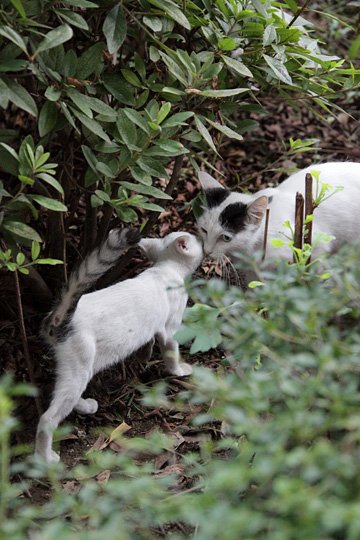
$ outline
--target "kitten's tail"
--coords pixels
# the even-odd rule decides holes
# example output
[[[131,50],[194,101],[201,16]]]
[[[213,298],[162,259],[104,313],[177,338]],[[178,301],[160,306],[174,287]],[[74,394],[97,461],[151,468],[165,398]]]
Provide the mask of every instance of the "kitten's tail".
[[[136,245],[140,240],[140,235],[138,231],[127,229],[122,230],[118,229],[113,229],[103,243],[88,254],[76,270],[72,272],[67,283],[62,292],[59,300],[54,308],[45,318],[42,324],[41,333],[48,343],[53,344],[60,338],[69,319],[75,310],[81,296],[104,274],[117,263],[119,259],[129,247]]]

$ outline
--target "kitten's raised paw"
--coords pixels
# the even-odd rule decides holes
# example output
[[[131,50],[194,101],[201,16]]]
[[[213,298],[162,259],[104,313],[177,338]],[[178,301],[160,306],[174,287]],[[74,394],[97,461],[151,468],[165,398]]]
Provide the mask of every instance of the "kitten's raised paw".
[[[98,403],[95,399],[89,398],[85,399],[81,398],[77,404],[75,408],[79,413],[84,414],[93,414],[97,412],[98,408]]]
[[[171,373],[174,375],[181,377],[183,377],[191,375],[193,370],[191,365],[186,363],[180,363]]]

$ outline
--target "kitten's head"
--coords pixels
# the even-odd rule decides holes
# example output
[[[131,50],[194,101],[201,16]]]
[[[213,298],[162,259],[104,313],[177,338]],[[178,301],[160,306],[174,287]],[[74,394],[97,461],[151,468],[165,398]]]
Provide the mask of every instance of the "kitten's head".
[[[203,258],[203,250],[201,241],[195,236],[186,232],[173,232],[162,238],[144,238],[139,243],[140,248],[144,251],[149,260],[155,263],[162,260],[172,260],[182,262],[188,265],[194,271],[200,264]]]
[[[225,255],[230,256],[238,252],[248,252],[254,244],[256,233],[259,229],[267,208],[268,200],[267,196],[261,196],[254,199],[252,196],[229,191],[207,173],[199,172],[199,180],[205,196],[205,204],[202,215],[197,220],[200,234],[203,240],[205,254],[214,259],[220,259]]]

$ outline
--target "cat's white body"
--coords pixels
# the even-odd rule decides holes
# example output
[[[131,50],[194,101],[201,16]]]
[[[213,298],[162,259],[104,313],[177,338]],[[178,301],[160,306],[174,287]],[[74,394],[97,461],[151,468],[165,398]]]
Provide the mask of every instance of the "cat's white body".
[[[325,251],[332,252],[338,250],[343,244],[360,239],[360,163],[344,162],[334,162],[311,166],[294,174],[275,188],[268,188],[251,195],[231,192],[225,197],[218,197],[224,187],[206,173],[200,173],[199,178],[205,192],[217,191],[218,200],[224,199],[221,203],[205,209],[198,222],[203,240],[205,253],[216,260],[226,255],[236,259],[236,253],[245,253],[249,254],[262,250],[264,235],[266,206],[270,207],[268,237],[266,255],[266,260],[277,259],[292,260],[291,249],[285,245],[280,248],[272,247],[271,240],[275,238],[284,238],[291,232],[282,225],[287,219],[294,227],[296,192],[305,193],[305,174],[317,170],[320,174],[319,181],[332,187],[330,193],[337,187],[343,187],[342,191],[335,193],[321,203],[314,211],[313,231],[314,245],[314,256]],[[238,204],[247,206],[238,208],[244,216],[237,225],[239,230],[227,231],[220,219],[227,207]],[[334,236],[334,241],[316,244],[316,236],[318,232]],[[230,216],[236,219],[235,209]]]
[[[194,236],[187,233],[172,233],[162,239],[143,239],[139,244],[151,260],[155,261],[155,265],[136,277],[81,297],[69,324],[68,334],[54,345],[57,367],[57,376],[54,394],[50,407],[41,417],[37,432],[36,453],[42,456],[49,462],[59,460],[58,456],[52,449],[52,432],[57,426],[74,408],[83,413],[95,413],[98,407],[95,400],[81,398],[82,394],[93,375],[107,367],[123,360],[156,337],[159,343],[167,371],[178,376],[185,376],[191,374],[191,365],[179,362],[178,344],[174,338],[174,334],[180,327],[188,296],[183,282],[199,265],[203,256],[201,242]]]

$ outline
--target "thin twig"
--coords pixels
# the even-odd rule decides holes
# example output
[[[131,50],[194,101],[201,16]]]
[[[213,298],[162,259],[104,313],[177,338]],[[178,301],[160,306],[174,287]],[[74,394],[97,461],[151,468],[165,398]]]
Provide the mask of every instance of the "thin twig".
[[[307,172],[305,179],[305,221],[308,215],[313,215],[314,210],[313,195],[313,179],[311,174]],[[304,243],[310,245],[312,244],[312,230],[313,222],[309,221],[305,226],[304,239]],[[311,259],[309,256],[308,263],[309,263]]]
[[[303,245],[303,223],[304,217],[303,219],[304,209],[304,198],[301,193],[297,192],[296,194],[295,215],[294,243],[294,248],[302,249]],[[297,261],[297,257],[294,252],[293,259],[295,264]]]
[[[262,260],[264,260],[266,256],[267,240],[268,234],[269,216],[270,212],[270,208],[267,208],[266,210],[265,221],[264,236],[263,241],[263,246],[262,250],[263,252],[262,256]]]
[[[310,0],[306,0],[304,3],[304,4],[297,12],[294,16],[293,18],[288,25],[288,28],[290,28],[301,15],[306,9],[310,2]]]
[[[28,373],[29,377],[31,383],[35,386],[35,380],[32,362],[31,360],[26,333],[22,304],[20,284],[17,270],[15,270],[14,273],[16,292],[17,305],[18,309],[20,332],[24,354],[27,366]],[[36,406],[39,417],[42,413],[42,409],[39,398],[36,395],[35,401]]]

